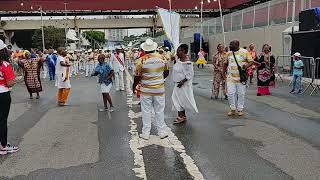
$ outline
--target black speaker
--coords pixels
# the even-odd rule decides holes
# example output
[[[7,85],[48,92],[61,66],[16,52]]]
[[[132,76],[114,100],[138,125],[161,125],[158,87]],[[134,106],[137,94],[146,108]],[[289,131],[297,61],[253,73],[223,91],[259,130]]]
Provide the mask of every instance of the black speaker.
[[[305,31],[316,30],[320,30],[320,24],[318,22],[316,14],[314,9],[309,9],[311,10],[307,10],[300,12],[299,17],[299,31]]]

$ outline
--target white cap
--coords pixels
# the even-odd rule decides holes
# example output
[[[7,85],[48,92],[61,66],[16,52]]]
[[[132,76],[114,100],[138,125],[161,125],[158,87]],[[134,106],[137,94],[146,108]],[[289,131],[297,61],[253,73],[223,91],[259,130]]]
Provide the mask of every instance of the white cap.
[[[92,49],[89,49],[88,51],[89,53],[92,52]]]
[[[298,52],[297,52],[293,54],[293,56],[300,57],[302,55]]]
[[[5,43],[0,39],[0,50],[1,50],[7,47]]]
[[[56,49],[54,52],[53,50],[53,53],[57,53]]]

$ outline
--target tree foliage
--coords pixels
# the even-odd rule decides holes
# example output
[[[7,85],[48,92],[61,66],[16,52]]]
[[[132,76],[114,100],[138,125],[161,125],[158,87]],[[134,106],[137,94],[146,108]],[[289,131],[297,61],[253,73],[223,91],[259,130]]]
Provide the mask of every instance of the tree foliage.
[[[65,46],[65,33],[64,29],[62,29],[56,28],[52,26],[47,26],[49,27],[44,27],[44,32],[45,48],[56,48]],[[41,29],[36,29],[38,30],[35,30],[33,35],[32,38],[32,46],[39,49],[42,49],[42,33]]]
[[[100,31],[84,31],[83,34],[85,38],[89,41],[92,47],[95,47],[100,46],[100,45],[105,43],[106,41],[105,37],[105,33]]]

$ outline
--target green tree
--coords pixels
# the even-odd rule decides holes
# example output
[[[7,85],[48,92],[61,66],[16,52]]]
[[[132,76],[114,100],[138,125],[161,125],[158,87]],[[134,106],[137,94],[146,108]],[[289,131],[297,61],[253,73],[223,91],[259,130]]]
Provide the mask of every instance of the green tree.
[[[49,27],[44,27],[44,32],[45,48],[56,48],[65,46],[65,33],[64,29],[62,29],[56,28],[52,26],[47,26]],[[36,29],[38,30],[35,30],[33,35],[32,38],[32,46],[39,49],[42,49],[42,33],[41,29]]]
[[[99,47],[106,42],[105,35],[105,33],[100,31],[84,31],[83,34],[84,37],[90,42],[92,47],[96,47],[100,46]]]

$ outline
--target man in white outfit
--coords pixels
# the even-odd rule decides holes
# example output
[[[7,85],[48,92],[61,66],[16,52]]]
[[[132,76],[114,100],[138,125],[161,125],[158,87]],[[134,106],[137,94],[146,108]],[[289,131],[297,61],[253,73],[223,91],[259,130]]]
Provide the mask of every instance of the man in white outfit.
[[[239,41],[235,40],[231,42],[230,43],[230,50],[226,55],[224,61],[224,74],[226,74],[227,84],[227,93],[231,111],[228,114],[228,116],[232,116],[236,115],[236,113],[240,116],[244,116],[244,108],[246,88],[246,82],[241,82],[239,68],[245,70],[253,64],[253,60],[250,54],[246,49],[240,48],[240,44]]]
[[[151,39],[147,39],[146,42],[141,45],[141,47],[145,52],[146,54],[138,60],[133,87],[131,88],[135,91],[137,84],[141,81],[141,101],[142,121],[143,123],[142,134],[139,136],[143,139],[148,140],[150,135],[152,114],[154,110],[155,118],[155,124],[157,128],[159,137],[163,139],[168,137],[167,126],[164,120],[165,98],[165,89],[164,85],[165,83],[165,79],[169,74],[169,70],[167,61],[160,55],[155,53],[155,51],[157,48],[157,43],[153,42]]]
[[[75,50],[72,56],[73,61],[74,59],[72,70],[73,68],[73,75],[77,75],[79,72],[79,62],[78,51]]]
[[[111,64],[112,68],[114,71],[115,77],[116,91],[124,91],[124,78],[125,64],[124,55],[125,54],[121,53],[121,47],[116,47],[116,53],[112,54],[111,60]]]
[[[94,54],[91,49],[87,52],[89,53],[87,57],[86,58],[86,77],[87,77],[93,73],[94,65]]]

